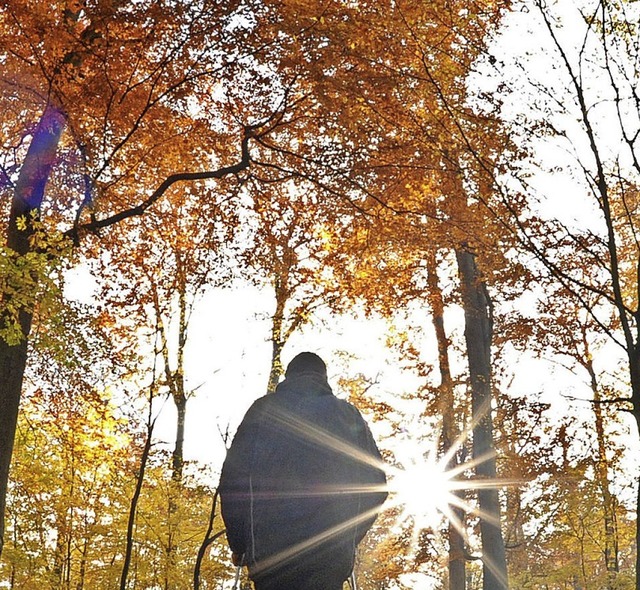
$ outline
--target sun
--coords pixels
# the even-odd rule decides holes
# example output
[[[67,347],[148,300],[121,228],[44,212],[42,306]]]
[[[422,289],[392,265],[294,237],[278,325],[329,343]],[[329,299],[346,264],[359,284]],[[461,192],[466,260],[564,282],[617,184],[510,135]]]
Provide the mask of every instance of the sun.
[[[401,508],[400,520],[405,521],[411,518],[416,529],[438,529],[444,520],[450,516],[451,511],[450,506],[459,503],[459,499],[454,492],[460,489],[460,482],[455,481],[455,472],[447,470],[445,465],[437,459],[437,452],[432,448],[421,452],[416,448],[412,450],[404,449],[409,454],[398,466],[390,469],[389,478],[389,488],[392,504]]]
[[[498,488],[518,484],[515,480],[477,478],[471,475],[476,466],[487,460],[489,456],[478,457],[452,467],[452,459],[468,438],[469,431],[465,431],[444,455],[438,452],[438,440],[429,441],[405,439],[399,442],[395,450],[396,464],[388,467],[388,489],[390,494],[389,505],[399,510],[398,523],[404,527],[409,522],[415,542],[422,530],[430,530],[437,533],[452,524],[466,540],[467,532],[464,523],[460,518],[460,513],[470,514],[489,520],[495,517],[483,513],[468,493],[482,488]]]

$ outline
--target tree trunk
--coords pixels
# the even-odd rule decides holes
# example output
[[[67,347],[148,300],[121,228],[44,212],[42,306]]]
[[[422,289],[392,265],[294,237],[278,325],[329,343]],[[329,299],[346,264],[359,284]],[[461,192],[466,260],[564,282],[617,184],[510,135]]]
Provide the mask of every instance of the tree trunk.
[[[631,385],[632,412],[636,422],[638,435],[640,436],[640,333],[640,312],[638,312],[636,319],[636,341],[632,348],[627,350],[629,357],[629,370]],[[635,584],[636,590],[640,590],[640,475],[637,481],[636,514],[636,571]],[[638,270],[638,293],[640,293],[640,267]]]
[[[212,500],[207,529],[202,542],[199,548],[194,569],[193,586],[193,590],[200,590],[200,574],[202,562],[208,548],[216,539],[225,534],[226,529],[223,529],[213,534],[218,498],[218,489],[217,487],[212,499]]]
[[[442,420],[442,452],[446,455],[459,438],[460,430],[457,426],[454,395],[449,356],[449,343],[444,325],[444,302],[437,275],[437,263],[435,252],[429,251],[427,255],[427,282],[431,309],[438,350],[438,361],[441,380],[438,392],[440,409]],[[458,506],[450,506],[456,522],[450,519],[448,525],[449,557],[448,563],[449,583],[449,590],[465,590],[466,586],[465,557],[465,541],[461,530],[464,520],[464,512]],[[453,469],[458,465],[457,456],[453,454],[446,469]]]
[[[459,270],[461,291],[465,318],[465,337],[469,367],[472,397],[473,433],[473,459],[477,461],[476,474],[480,480],[493,481],[496,477],[496,465],[493,440],[493,427],[491,407],[492,396],[491,361],[492,324],[489,298],[477,267],[474,255],[464,245],[456,251]],[[481,512],[480,525],[483,559],[483,590],[503,590],[508,587],[505,548],[500,525],[501,520],[498,490],[494,487],[479,487],[478,492],[479,507]]]
[[[156,315],[156,331],[160,338],[166,384],[177,411],[176,424],[176,436],[171,459],[171,483],[168,489],[167,522],[166,562],[164,569],[164,589],[169,590],[174,569],[177,548],[175,542],[178,523],[178,505],[182,484],[184,460],[184,444],[187,397],[185,392],[184,371],[184,350],[186,343],[188,325],[186,313],[186,285],[180,262],[177,260],[178,278],[176,288],[178,295],[178,310],[179,322],[175,372],[171,368],[171,364],[168,337],[169,331],[163,320],[161,306],[157,289],[153,285],[152,292]]]
[[[126,537],[125,552],[121,574],[119,588],[121,590],[126,590],[127,586],[128,577],[132,559],[134,540],[134,530],[138,504],[142,490],[146,468],[150,452],[155,421],[150,420],[147,426],[148,429],[143,450],[141,455],[135,490],[130,503]],[[152,403],[152,397],[149,403],[151,408]]]
[[[637,517],[640,515],[640,475],[637,481],[637,486],[638,490],[636,500],[636,590],[640,590],[640,518]],[[640,432],[640,419],[638,422],[638,428]]]
[[[636,590],[640,590],[640,477],[639,475],[636,484],[637,485],[636,506],[636,534],[635,538],[636,542],[636,574],[635,583]],[[640,381],[636,385],[637,393],[634,391],[634,415],[636,422],[639,435],[640,435]]]
[[[4,340],[0,339],[0,555],[3,547],[4,529],[4,522],[9,471],[17,422],[24,370],[26,366],[27,344],[26,339],[15,346],[9,346]],[[25,334],[29,334],[31,319],[31,314],[21,311],[21,325]]]
[[[45,110],[35,131],[17,180],[11,207],[6,239],[6,246],[18,256],[23,256],[30,252],[30,238],[33,232],[31,215],[37,215],[42,204],[45,187],[55,160],[59,141],[66,122],[65,113],[50,104]],[[33,310],[24,308],[19,310],[19,323],[23,338],[16,344],[10,344],[0,338],[0,556],[3,549],[4,523],[10,464],[12,455],[24,374],[27,360],[28,339],[32,322]],[[6,309],[8,301],[6,294],[0,294],[2,305],[0,312],[0,324],[10,321]],[[26,221],[26,230],[18,230],[18,221],[21,217]]]
[[[267,389],[268,393],[274,392],[284,372],[281,357],[284,344],[280,341],[272,340],[272,359]]]
[[[165,351],[166,372],[171,378],[170,388],[177,412],[176,438],[172,461],[172,480],[178,484],[182,483],[184,460],[184,445],[187,403],[188,398],[185,388],[184,355],[187,339],[189,323],[187,311],[187,287],[185,271],[179,253],[176,251],[176,260],[179,278],[177,283],[179,314],[177,361],[176,372],[170,373],[168,350]]]
[[[85,535],[84,539],[82,543],[82,547],[78,579],[75,590],[84,590],[84,585],[86,573],[86,569],[88,550],[89,545],[88,532],[86,525],[85,528]]]
[[[605,566],[608,575],[607,587],[611,590],[616,586],[615,581],[619,570],[618,563],[618,535],[614,496],[610,491],[609,470],[609,464],[606,452],[606,437],[604,429],[604,419],[602,409],[601,398],[596,376],[591,362],[589,360],[587,368],[589,372],[594,400],[593,408],[595,417],[597,448],[596,476],[598,485],[601,491],[603,503],[605,544],[604,551]]]
[[[272,346],[272,359],[270,373],[267,388],[268,393],[274,392],[284,371],[282,363],[281,355],[284,348],[286,338],[284,335],[284,322],[285,306],[287,301],[288,295],[286,288],[286,278],[277,277],[275,281],[276,308],[272,318],[271,338]]]
[[[163,309],[157,287],[152,284],[152,297],[156,320],[156,335],[160,340],[164,378],[177,411],[176,424],[176,436],[171,461],[172,481],[180,484],[182,480],[184,460],[184,442],[187,404],[188,398],[185,392],[184,367],[184,351],[186,344],[188,325],[186,311],[186,286],[184,280],[179,280],[176,289],[178,293],[178,314],[179,318],[178,337],[176,356],[176,369],[172,371],[169,344],[170,327],[166,326],[163,317]]]
[[[183,391],[179,391],[181,395],[174,395],[174,402],[177,410],[176,439],[172,459],[172,477],[173,481],[179,484],[182,482],[184,461],[184,448],[185,426],[187,402],[187,398]]]

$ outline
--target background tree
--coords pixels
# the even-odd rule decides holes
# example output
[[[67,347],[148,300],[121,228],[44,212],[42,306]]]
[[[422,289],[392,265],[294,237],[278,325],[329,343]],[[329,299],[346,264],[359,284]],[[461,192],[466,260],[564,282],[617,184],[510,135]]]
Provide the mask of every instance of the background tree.
[[[551,295],[545,306],[541,305],[541,311],[547,319],[553,318],[553,322],[544,328],[536,340],[539,344],[550,346],[562,357],[566,357],[566,366],[569,371],[580,371],[584,376],[584,380],[592,397],[594,439],[594,482],[600,488],[602,505],[604,546],[603,551],[604,563],[609,576],[608,587],[615,586],[619,567],[618,558],[619,546],[617,526],[617,500],[611,486],[612,471],[616,462],[612,450],[613,442],[609,440],[615,425],[615,413],[609,411],[607,400],[616,396],[617,383],[625,379],[616,378],[616,367],[600,367],[596,361],[600,355],[608,354],[601,349],[609,344],[600,332],[599,327],[585,309],[581,306],[571,309],[576,302],[571,293],[564,293],[564,299],[561,292],[556,296]],[[598,307],[596,303],[589,303],[590,308]],[[610,325],[614,324],[616,318],[612,318]]]
[[[55,4],[50,11],[40,11],[27,2],[15,1],[3,6],[1,27],[12,33],[3,35],[0,49],[4,65],[2,83],[3,190],[12,206],[4,212],[6,244],[3,248],[2,333],[0,344],[0,417],[0,519],[4,513],[4,502],[33,312],[39,293],[19,277],[30,276],[37,286],[48,269],[33,262],[37,252],[48,252],[65,224],[69,235],[78,238],[81,226],[95,230],[144,211],[174,182],[199,178],[219,178],[247,167],[247,136],[237,126],[226,131],[210,119],[191,117],[185,107],[193,98],[206,108],[201,90],[237,64],[241,51],[228,43],[248,33],[244,28],[229,25],[239,5],[207,2],[178,11],[159,10],[154,6],[132,6],[126,3],[109,3],[86,7],[73,2]],[[178,135],[185,146],[196,136],[203,155],[218,148],[216,170],[206,171],[212,160],[203,156],[198,172],[171,177],[146,199],[140,197],[140,186],[151,187],[174,170],[170,146]],[[215,143],[227,135],[240,136],[231,166],[226,166],[227,143]],[[37,227],[43,227],[44,240],[33,242]]]
[[[496,480],[497,473],[494,452],[493,420],[491,406],[493,400],[491,359],[493,332],[493,324],[491,310],[492,303],[487,293],[487,287],[480,274],[472,252],[461,250],[456,253],[461,279],[461,291],[465,316],[465,336],[469,366],[469,374],[472,402],[473,432],[473,459],[477,463],[475,470],[480,480]],[[481,481],[478,491],[478,498],[483,556],[483,590],[508,588],[505,550],[501,527],[501,511],[497,487],[483,488]]]
[[[305,326],[323,309],[339,309],[337,286],[331,281],[327,266],[329,252],[324,239],[325,233],[340,224],[347,224],[354,212],[353,208],[344,206],[339,210],[339,203],[323,202],[315,187],[293,182],[268,183],[263,180],[264,186],[255,183],[252,207],[247,212],[247,225],[251,227],[250,244],[244,251],[241,257],[248,279],[269,286],[275,297],[275,308],[271,316],[271,330],[270,339],[272,347],[271,369],[267,387],[268,392],[274,391],[284,372],[282,353],[291,336]]]
[[[165,395],[171,399],[176,409],[175,435],[171,457],[171,485],[168,490],[168,509],[162,512],[167,518],[166,553],[167,557],[165,587],[175,587],[170,580],[175,574],[176,565],[171,563],[182,549],[177,546],[178,539],[183,537],[181,526],[184,522],[181,506],[188,491],[184,489],[184,444],[186,428],[187,402],[198,387],[187,370],[190,327],[194,307],[207,288],[221,288],[229,281],[231,265],[226,258],[233,245],[234,218],[228,219],[229,211],[224,211],[224,201],[228,196],[209,196],[202,202],[202,195],[194,195],[187,189],[171,195],[145,216],[144,223],[128,222],[112,240],[119,242],[107,266],[99,273],[102,292],[100,297],[116,317],[122,341],[134,339],[150,356],[157,355],[158,375],[154,375],[152,389],[157,389],[155,399]],[[152,432],[148,432],[146,445],[151,443]],[[199,224],[193,224],[193,218],[201,216]],[[130,242],[131,234],[137,235],[136,241]],[[157,411],[155,402],[150,410]]]
[[[513,130],[525,150],[538,142],[545,147],[545,154],[536,149],[536,162],[521,158],[514,173],[524,191],[540,202],[541,223],[536,226],[527,225],[525,218],[515,212],[508,219],[517,230],[522,241],[566,291],[571,293],[599,327],[600,331],[618,345],[628,370],[628,394],[616,393],[606,402],[632,414],[637,426],[640,422],[638,321],[638,273],[637,208],[638,147],[637,72],[632,64],[636,58],[634,6],[626,2],[582,3],[571,9],[560,3],[545,4],[536,2],[530,25],[544,35],[549,68],[542,77],[538,64],[508,52],[494,63],[500,71],[506,72],[507,63],[513,64],[500,95],[503,116],[518,127]],[[580,224],[551,205],[551,199],[563,198],[541,181],[553,170],[554,186],[565,185],[564,197],[590,215]],[[520,108],[512,109],[514,96],[519,96]],[[513,192],[506,191],[505,200],[513,198]],[[528,93],[523,101],[519,90]],[[564,23],[573,22],[571,30]]]
[[[122,539],[117,530],[124,523],[126,490],[129,486],[127,475],[133,467],[130,453],[134,438],[125,421],[105,398],[101,395],[47,399],[47,393],[40,390],[29,396],[20,422],[14,466],[15,471],[8,508],[9,543],[6,549],[6,567],[11,568],[12,587],[73,588],[114,587],[118,576],[117,556],[121,554]]]
[[[182,482],[184,459],[184,444],[187,402],[200,384],[195,384],[187,371],[190,329],[194,308],[206,290],[228,287],[232,277],[233,251],[239,247],[236,241],[237,223],[232,204],[233,195],[212,194],[215,189],[205,187],[195,192],[188,188],[171,194],[142,220],[131,220],[110,237],[114,247],[107,265],[100,261],[100,250],[96,255],[96,262],[101,268],[99,275],[100,300],[113,315],[122,339],[127,341],[127,334],[132,334],[149,353],[156,351],[161,374],[160,391],[168,393],[176,408],[176,431],[171,463],[174,481]]]

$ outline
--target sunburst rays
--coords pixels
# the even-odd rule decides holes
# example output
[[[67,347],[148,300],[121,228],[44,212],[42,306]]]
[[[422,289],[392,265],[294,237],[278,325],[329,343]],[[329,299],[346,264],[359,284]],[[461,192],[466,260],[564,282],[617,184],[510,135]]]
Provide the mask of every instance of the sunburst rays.
[[[383,509],[395,510],[398,514],[398,523],[412,526],[412,542],[416,545],[422,531],[429,530],[436,532],[449,522],[468,542],[467,527],[460,517],[460,513],[474,516],[496,527],[501,526],[496,516],[482,511],[474,500],[472,492],[518,484],[517,480],[501,478],[481,478],[474,475],[475,468],[493,457],[493,451],[455,465],[454,458],[467,443],[473,430],[473,424],[463,431],[444,453],[439,453],[437,438],[427,442],[415,439],[396,446],[395,452],[398,463],[393,465],[383,462],[315,424],[289,412],[280,410],[269,415],[270,426],[285,431],[295,440],[350,457],[355,463],[384,470],[388,479],[388,485],[360,486],[356,485],[321,487],[293,493],[326,496],[335,495],[368,494],[388,492],[389,497]],[[283,565],[303,553],[310,551],[374,516],[376,511],[371,510],[330,528],[264,560],[259,567],[261,571]],[[481,559],[498,578],[501,574],[488,559]]]
[[[390,500],[387,507],[395,508],[398,514],[397,521],[399,526],[410,526],[412,530],[411,538],[412,550],[418,551],[418,541],[422,532],[428,530],[437,533],[451,524],[469,545],[468,527],[460,515],[471,515],[499,529],[501,523],[497,515],[488,513],[480,508],[475,499],[476,493],[489,489],[499,489],[523,483],[519,480],[500,477],[485,477],[476,475],[476,468],[496,456],[493,450],[476,457],[457,463],[456,458],[468,443],[475,425],[487,415],[485,410],[456,439],[445,452],[439,452],[437,436],[428,441],[413,439],[397,445],[394,452],[398,464],[388,466]],[[503,573],[485,556],[478,556],[501,584],[505,582]]]

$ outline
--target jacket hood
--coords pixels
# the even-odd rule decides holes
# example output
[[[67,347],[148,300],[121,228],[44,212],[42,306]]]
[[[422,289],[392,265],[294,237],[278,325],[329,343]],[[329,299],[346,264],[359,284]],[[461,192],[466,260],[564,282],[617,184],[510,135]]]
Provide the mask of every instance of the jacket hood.
[[[332,390],[326,378],[322,375],[316,372],[302,372],[286,377],[276,388],[275,393],[300,395],[305,396],[310,396],[333,395]]]

